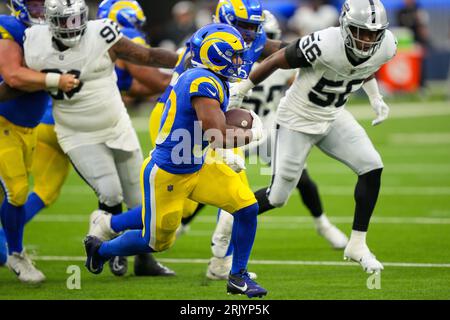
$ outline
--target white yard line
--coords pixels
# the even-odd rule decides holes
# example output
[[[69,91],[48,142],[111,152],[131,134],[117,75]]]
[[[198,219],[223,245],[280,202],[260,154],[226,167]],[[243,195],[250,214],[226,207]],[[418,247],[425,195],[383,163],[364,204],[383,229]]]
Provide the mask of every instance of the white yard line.
[[[357,266],[357,264],[352,262],[338,261],[312,261],[290,260],[252,260],[248,263],[256,265],[294,265],[317,266]],[[432,263],[415,263],[393,262],[383,262],[384,266],[392,267],[421,268],[450,268],[450,264]],[[32,259],[39,261],[62,261],[66,262],[73,261],[85,261],[87,258],[80,256],[36,256]],[[163,263],[186,264],[207,264],[210,259],[193,259],[171,258],[158,258],[158,261]]]
[[[408,224],[431,225],[450,225],[450,218],[428,217],[390,217],[392,216],[380,217],[375,216],[371,219],[371,223],[382,224]],[[88,223],[89,218],[89,214],[84,215],[44,214],[40,214],[33,219],[33,222],[78,223]],[[263,215],[259,218],[262,223],[266,222],[272,224],[280,224],[276,227],[282,228],[284,224],[288,226],[291,224],[312,224],[312,218],[308,216],[280,216],[267,214],[269,215]],[[353,216],[327,216],[334,223],[351,223],[353,220]],[[213,223],[216,221],[216,217],[212,216],[200,216],[195,219],[194,224],[199,223]]]
[[[381,186],[381,195],[402,195],[409,196],[407,195],[416,196],[450,196],[450,187],[420,187],[398,186]],[[354,191],[354,187],[349,185],[345,186],[335,185],[322,185],[320,188],[320,193],[326,195],[352,195]],[[62,193],[69,195],[94,195],[93,191],[86,186],[77,186],[69,185],[63,187]],[[256,190],[267,186],[265,185],[254,185],[252,188]]]

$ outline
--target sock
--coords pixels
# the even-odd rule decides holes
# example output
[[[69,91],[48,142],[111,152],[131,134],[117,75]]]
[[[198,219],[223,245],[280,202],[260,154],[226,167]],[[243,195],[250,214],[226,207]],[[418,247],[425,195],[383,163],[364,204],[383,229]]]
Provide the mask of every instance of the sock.
[[[327,228],[331,226],[331,224],[329,220],[325,214],[322,214],[318,217],[314,217],[314,221],[317,228]]]
[[[0,266],[5,264],[7,260],[7,249],[6,240],[5,236],[4,231],[1,227],[0,230]]]
[[[231,241],[234,247],[233,261],[232,265],[231,274],[235,274],[247,269],[247,265],[253,244],[255,238],[257,225],[258,204],[256,203],[252,205],[237,211],[233,214],[234,218],[233,228]]]
[[[323,211],[321,200],[319,195],[317,186],[314,181],[310,178],[306,169],[304,169],[298,184],[297,185],[297,189],[299,190],[302,200],[304,204],[308,209],[313,217],[319,217],[322,215]]]
[[[101,246],[99,250],[99,254],[105,259],[109,259],[115,256],[132,256],[137,254],[154,252],[142,236],[142,230],[129,230],[124,233],[118,237],[112,240],[104,242]]]
[[[25,221],[25,216],[26,214],[24,206],[18,207],[10,204],[5,200],[2,205],[0,211],[0,216],[2,225],[4,230],[8,245],[8,251],[10,255],[14,252],[21,253],[23,250],[23,236]]]
[[[114,206],[109,206],[103,203],[99,202],[98,204],[98,208],[101,210],[105,211],[113,215],[116,215],[122,213],[122,203],[120,203]]]
[[[354,196],[356,204],[355,209],[354,221],[352,230],[367,232],[370,220],[377,201],[380,188],[380,185],[382,169],[378,169],[369,172],[365,174],[358,177],[358,181],[355,189]]]
[[[35,193],[34,192],[28,195],[27,201],[25,204],[26,217],[25,218],[25,223],[27,223],[39,212],[44,208],[45,208],[45,205],[41,198]]]
[[[193,214],[185,218],[182,218],[181,222],[183,226],[184,226],[190,223],[195,217],[205,206],[204,204],[199,203],[197,207],[193,213]]]
[[[352,254],[360,255],[365,253],[368,248],[366,242],[366,238],[367,232],[363,232],[354,230],[352,230],[349,242],[347,246],[346,250],[352,250],[350,251],[354,253]]]
[[[111,216],[111,227],[114,231],[118,233],[123,231],[130,230],[143,229],[142,214],[142,205],[132,209],[128,211],[121,214]]]
[[[261,214],[274,208],[275,207],[271,205],[268,199],[267,192],[267,188],[263,188],[255,192],[255,196],[258,202],[259,210],[258,214]]]

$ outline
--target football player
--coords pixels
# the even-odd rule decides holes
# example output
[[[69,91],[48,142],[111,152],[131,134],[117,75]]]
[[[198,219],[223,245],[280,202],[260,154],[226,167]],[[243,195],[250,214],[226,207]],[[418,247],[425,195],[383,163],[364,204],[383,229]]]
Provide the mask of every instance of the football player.
[[[45,280],[44,274],[34,266],[23,248],[23,233],[27,213],[25,207],[29,186],[28,178],[36,145],[37,126],[49,102],[49,95],[42,90],[57,89],[62,92],[71,90],[78,80],[72,75],[64,75],[55,80],[48,76],[28,69],[24,66],[22,49],[24,34],[29,26],[43,22],[43,0],[12,0],[8,3],[12,12],[12,16],[0,15],[0,81],[6,82],[10,87],[30,92],[7,102],[0,102],[0,182],[3,195],[0,216],[8,248],[7,265],[17,276],[20,281],[31,283],[37,283]],[[0,239],[2,246],[6,243]]]
[[[385,9],[380,0],[348,0],[344,3],[340,18],[340,27],[329,28],[311,34],[300,39],[266,59],[259,67],[255,69],[247,80],[238,85],[233,103],[240,104],[246,92],[265,79],[278,69],[289,69],[300,68],[300,73],[278,106],[275,151],[272,156],[273,170],[273,178],[270,187],[262,189],[256,192],[261,213],[276,207],[283,206],[300,179],[306,159],[312,147],[317,146],[325,153],[349,166],[359,176],[354,193],[356,205],[351,237],[344,251],[344,258],[358,262],[366,272],[380,272],[384,267],[370,251],[366,243],[366,236],[371,216],[377,202],[383,165],[381,158],[365,131],[344,107],[350,94],[362,87],[367,94],[377,117],[371,124],[376,125],[387,119],[389,109],[380,95],[374,73],[384,64],[394,57],[398,45],[393,34],[387,29],[388,23]]]
[[[295,69],[285,70],[280,69],[275,72],[261,84],[253,88],[251,95],[245,98],[242,107],[247,109],[252,110],[260,116],[264,124],[266,130],[265,139],[263,139],[256,144],[249,144],[249,151],[258,154],[266,163],[270,163],[271,143],[271,132],[274,125],[275,112],[286,88],[291,84],[297,72]],[[314,181],[310,178],[306,168],[305,168],[296,187],[300,194],[303,202],[313,216],[316,229],[319,235],[323,236],[330,244],[334,249],[344,249],[348,242],[347,236],[329,221],[323,209],[317,186]],[[231,265],[233,248],[230,241],[233,219],[232,215],[222,211],[217,222],[216,228],[212,237],[211,248],[213,256],[208,266],[206,275],[209,279],[216,280],[222,280],[227,278]],[[277,40],[281,39],[281,30],[277,20],[273,14],[268,10],[264,10],[265,22],[264,20],[263,27],[268,37]],[[191,216],[182,220],[185,224],[194,217]],[[258,64],[256,62],[254,69]]]
[[[117,88],[113,61],[119,58],[133,63],[161,67],[174,67],[178,55],[170,51],[156,48],[146,48],[133,42],[121,34],[119,26],[110,19],[87,21],[88,8],[83,0],[46,0],[45,5],[47,26],[30,28],[26,33],[25,50],[25,60],[29,67],[46,72],[52,79],[57,80],[62,73],[74,74],[78,80],[76,87],[71,91],[65,94],[59,91],[53,91],[53,114],[55,118],[55,128],[60,146],[82,178],[93,188],[99,199],[99,207],[112,213],[122,212],[122,200],[130,208],[139,205],[139,168],[143,160],[138,140]]]
[[[215,14],[213,18],[215,22],[228,24],[234,26],[241,34],[249,48],[245,54],[245,59],[249,62],[240,69],[244,76],[247,77],[254,63],[260,59],[266,57],[288,44],[278,40],[268,39],[262,25],[264,20],[264,16],[261,4],[258,0],[243,0],[239,1],[225,0],[220,0],[217,5]],[[247,177],[244,170],[245,164],[242,150],[235,150],[235,154],[230,150],[221,150],[217,149],[208,156],[216,157],[220,155],[227,164],[239,173],[244,184],[249,185]],[[165,102],[167,101],[172,86],[169,86],[159,100],[151,114],[150,121],[150,131],[152,140],[154,143],[161,127],[161,119],[164,109]],[[186,68],[186,61],[191,54],[189,44],[181,52],[180,57],[172,77],[171,84],[176,82],[179,76]],[[188,222],[190,217],[198,213],[203,207],[203,205],[190,201],[186,201],[183,216]],[[213,259],[207,268],[223,269],[224,259]],[[231,267],[231,259],[228,259],[227,270]],[[222,274],[225,279],[228,275],[228,271]],[[214,278],[209,271],[208,270],[207,276]],[[226,249],[222,256],[221,253],[214,254],[224,257]],[[222,210],[219,210],[219,224]]]
[[[140,252],[154,252],[166,250],[175,242],[177,228],[180,224],[186,199],[219,207],[233,213],[234,219],[232,241],[235,245],[232,268],[227,285],[227,292],[234,294],[245,294],[250,297],[267,295],[267,291],[251,280],[247,272],[247,264],[255,236],[258,206],[250,188],[242,182],[238,174],[222,162],[205,161],[205,156],[210,143],[213,148],[236,147],[261,138],[263,132],[261,120],[253,113],[252,129],[243,130],[226,124],[224,113],[227,107],[229,90],[227,81],[243,78],[245,74],[240,72],[240,67],[246,63],[244,54],[245,44],[240,33],[232,26],[224,24],[212,24],[202,28],[195,33],[190,42],[192,55],[190,61],[193,68],[185,71],[174,85],[165,106],[161,129],[157,138],[156,147],[144,164],[141,173],[143,204],[142,216],[132,211],[118,216],[123,218],[122,229],[112,228],[112,217],[106,214],[92,226],[90,235],[85,240],[87,257],[86,266],[92,273],[100,273],[104,262],[116,255],[131,255]],[[111,241],[102,242],[100,238],[114,237],[117,233],[132,228]],[[214,137],[207,137],[211,130],[215,131]]]

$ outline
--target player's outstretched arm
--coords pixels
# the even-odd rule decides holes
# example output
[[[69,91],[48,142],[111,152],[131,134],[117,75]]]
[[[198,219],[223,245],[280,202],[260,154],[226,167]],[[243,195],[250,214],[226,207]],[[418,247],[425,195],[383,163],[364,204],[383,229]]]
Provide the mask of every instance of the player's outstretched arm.
[[[143,97],[150,96],[162,93],[170,83],[172,75],[161,71],[157,68],[151,67],[144,67],[135,65],[125,61],[125,67],[132,77],[133,77],[133,81],[129,91],[128,92],[130,96],[137,97]]]
[[[32,92],[51,89],[60,89],[64,91],[70,91],[79,84],[79,80],[72,75],[47,74],[30,69],[25,66],[22,49],[17,43],[11,40],[0,40],[0,68],[0,73],[6,83],[14,89],[28,92]]]
[[[233,148],[245,145],[249,143],[254,139],[252,130],[239,128],[234,126],[227,125],[225,115],[220,108],[220,105],[218,101],[210,98],[202,97],[196,97],[192,99],[192,104],[196,112],[198,118],[202,123],[202,129],[206,134],[210,140],[212,148]]]
[[[266,58],[283,48],[286,47],[287,43],[284,42],[279,40],[267,39],[267,40],[261,55],[261,58]]]
[[[166,68],[172,68],[175,66],[178,59],[176,52],[160,48],[146,48],[133,42],[125,37],[123,37],[113,45],[109,50],[110,57],[114,61],[118,58],[130,62],[134,64]]]

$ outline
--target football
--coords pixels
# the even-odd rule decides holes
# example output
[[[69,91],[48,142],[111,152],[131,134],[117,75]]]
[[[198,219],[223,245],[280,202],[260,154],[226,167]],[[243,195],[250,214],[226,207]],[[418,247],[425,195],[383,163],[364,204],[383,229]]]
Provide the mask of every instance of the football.
[[[235,108],[237,109],[232,109],[226,112],[225,111],[226,123],[230,125],[231,125],[245,129],[251,129],[252,127],[253,118],[251,114],[248,110],[240,108]]]

